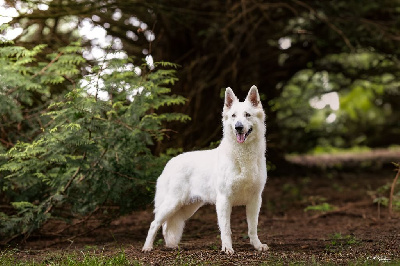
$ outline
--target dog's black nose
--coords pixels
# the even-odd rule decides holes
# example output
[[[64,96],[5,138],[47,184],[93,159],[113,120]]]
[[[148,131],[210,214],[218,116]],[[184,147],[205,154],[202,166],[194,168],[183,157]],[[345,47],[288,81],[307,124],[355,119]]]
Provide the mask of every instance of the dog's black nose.
[[[235,125],[235,128],[237,132],[242,132],[243,128],[244,128],[243,124],[239,121],[237,121]]]

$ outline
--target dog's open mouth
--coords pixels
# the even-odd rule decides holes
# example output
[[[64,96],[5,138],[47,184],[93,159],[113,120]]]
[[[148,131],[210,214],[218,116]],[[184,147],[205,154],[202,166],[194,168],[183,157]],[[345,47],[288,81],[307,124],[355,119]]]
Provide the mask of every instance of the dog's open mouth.
[[[243,143],[247,138],[252,131],[252,128],[251,128],[246,132],[248,133],[240,132],[241,133],[237,132],[236,134],[238,144],[239,143]]]

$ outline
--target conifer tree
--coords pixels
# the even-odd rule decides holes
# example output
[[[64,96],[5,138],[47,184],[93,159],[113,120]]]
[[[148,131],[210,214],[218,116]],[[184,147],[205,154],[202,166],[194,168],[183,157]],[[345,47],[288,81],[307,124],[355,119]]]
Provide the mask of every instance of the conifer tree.
[[[36,55],[42,51],[45,46],[41,45],[28,49],[9,43],[0,48],[1,78],[0,99],[3,117],[9,121],[22,119],[21,103],[31,104],[34,98],[38,95],[51,98],[50,86],[69,81],[68,91],[62,99],[53,99],[51,104],[42,110],[41,119],[47,123],[41,126],[41,134],[31,141],[19,141],[11,148],[0,155],[0,173],[3,177],[0,181],[4,202],[10,207],[5,211],[0,213],[0,231],[2,242],[7,242],[18,237],[28,237],[34,230],[39,229],[50,219],[60,219],[67,223],[77,224],[88,219],[92,214],[104,222],[143,206],[151,200],[155,181],[167,159],[166,155],[154,156],[149,148],[156,142],[163,139],[167,130],[163,128],[163,121],[185,121],[189,117],[176,113],[158,113],[159,107],[184,103],[185,99],[178,96],[170,95],[170,86],[176,82],[174,75],[176,65],[168,63],[158,63],[150,68],[145,64],[136,64],[133,59],[109,54],[95,66],[86,65],[78,42],[59,49],[58,53],[49,54],[50,62],[37,61]],[[80,74],[83,68],[86,74],[82,77]]]

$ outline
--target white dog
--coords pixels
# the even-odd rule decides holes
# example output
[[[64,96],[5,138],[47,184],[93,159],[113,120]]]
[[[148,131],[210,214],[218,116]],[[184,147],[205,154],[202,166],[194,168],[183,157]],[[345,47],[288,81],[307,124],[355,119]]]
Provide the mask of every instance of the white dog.
[[[208,203],[216,204],[216,208],[222,243],[222,251],[228,254],[233,254],[231,235],[230,220],[232,206],[245,205],[250,243],[259,251],[268,251],[268,246],[260,242],[257,233],[258,218],[262,200],[261,195],[267,179],[266,159],[265,116],[257,88],[252,86],[244,102],[240,102],[230,88],[225,89],[225,103],[222,114],[223,130],[223,137],[219,146],[213,150],[197,151],[184,153],[171,159],[158,179],[156,189],[155,199],[154,220],[151,224],[143,249],[144,252],[151,251],[156,234],[159,228],[163,225],[163,233],[165,241],[167,247],[176,248],[181,238],[185,222],[190,217],[203,205]]]

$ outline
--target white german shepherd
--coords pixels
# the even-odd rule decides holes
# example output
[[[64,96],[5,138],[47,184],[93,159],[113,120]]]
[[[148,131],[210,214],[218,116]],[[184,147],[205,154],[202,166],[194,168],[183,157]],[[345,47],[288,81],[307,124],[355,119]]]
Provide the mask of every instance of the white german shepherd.
[[[252,86],[244,102],[240,102],[230,88],[225,89],[225,103],[222,114],[223,130],[223,137],[219,147],[211,150],[188,152],[172,158],[168,163],[157,181],[155,199],[154,220],[151,224],[145,243],[142,250],[146,252],[152,250],[157,231],[162,226],[166,247],[176,248],[181,238],[186,220],[192,216],[201,206],[208,203],[216,204],[216,208],[222,243],[222,251],[228,254],[233,254],[230,221],[232,206],[241,205],[246,205],[248,232],[251,244],[259,251],[268,251],[268,246],[260,242],[257,233],[258,218],[262,200],[261,195],[267,179],[266,159],[265,116],[256,86]]]

